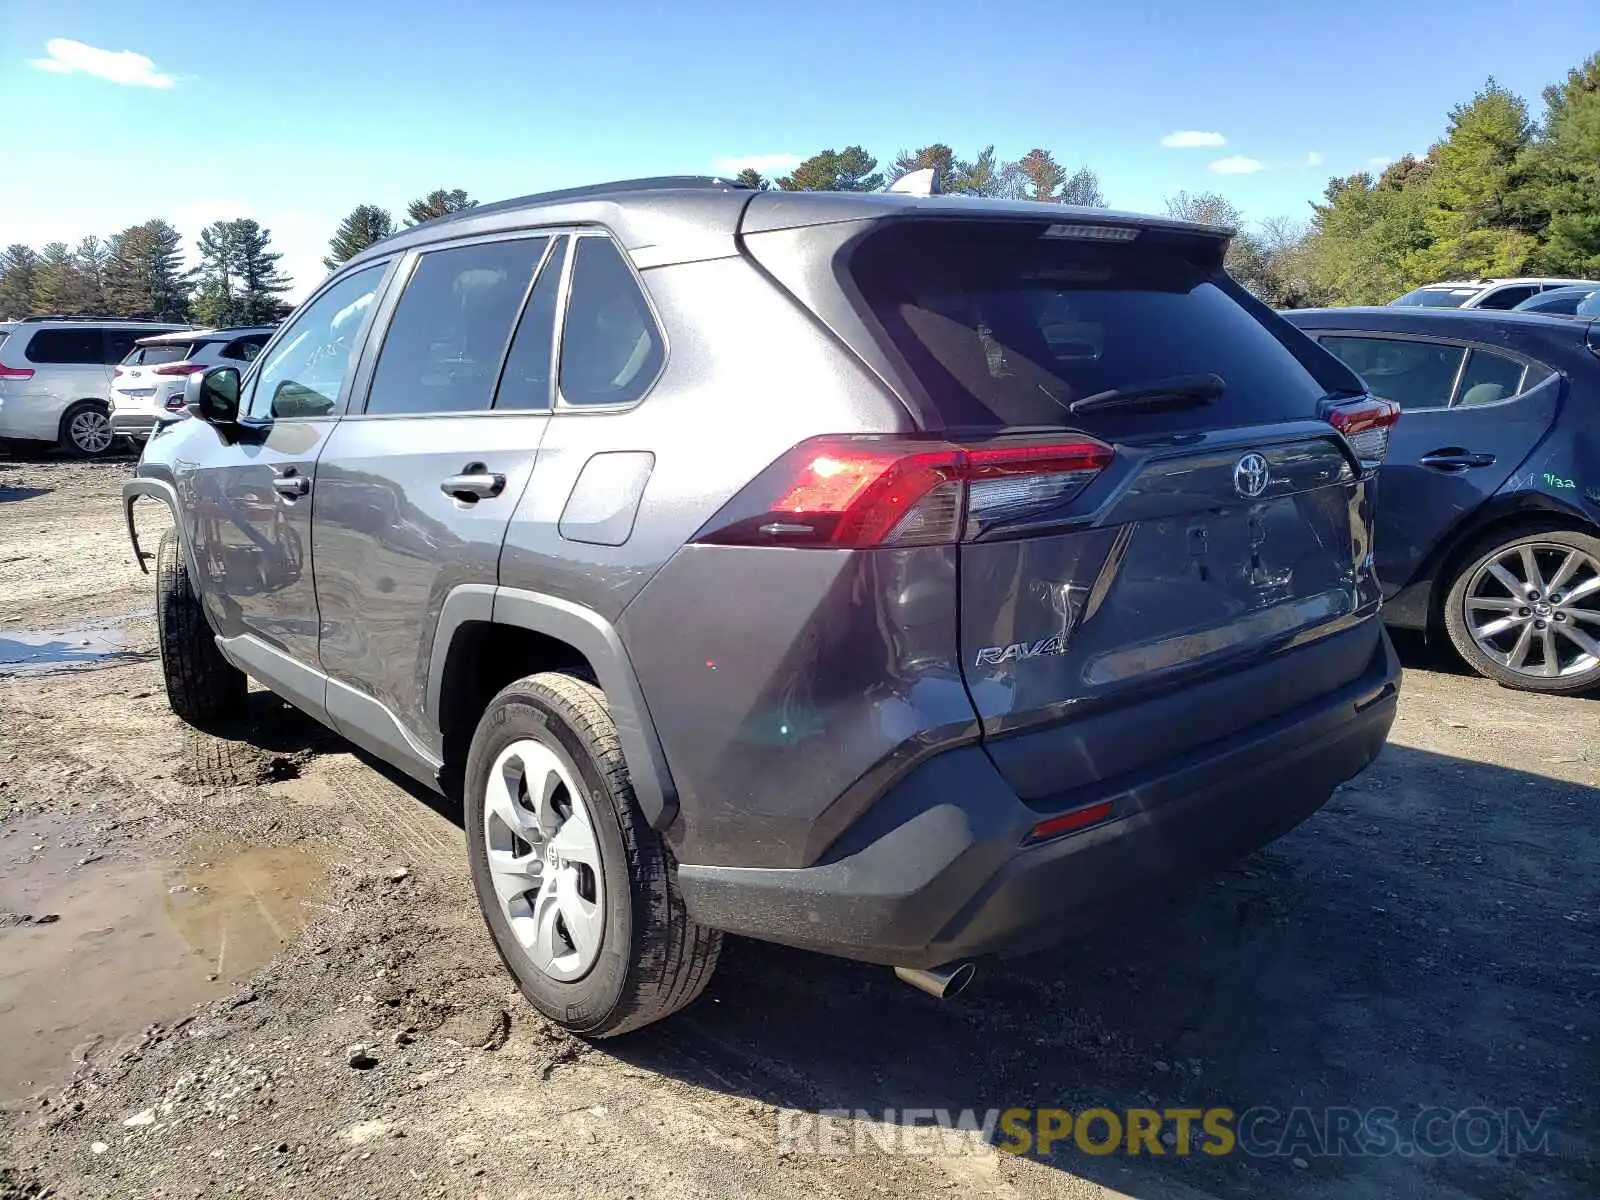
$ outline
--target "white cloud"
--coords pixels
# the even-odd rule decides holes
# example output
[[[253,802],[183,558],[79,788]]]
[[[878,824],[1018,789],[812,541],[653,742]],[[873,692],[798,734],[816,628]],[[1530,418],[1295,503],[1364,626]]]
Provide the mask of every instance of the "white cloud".
[[[1214,173],[1228,175],[1248,175],[1266,170],[1266,165],[1259,160],[1241,155],[1233,155],[1208,163],[1208,169]]]
[[[166,89],[176,84],[175,76],[155,71],[153,59],[129,50],[113,51],[99,48],[67,38],[54,38],[45,43],[48,57],[28,60],[38,70],[60,74],[82,73],[124,86]]]
[[[1312,151],[1307,154],[1303,165],[1307,168],[1318,168],[1324,166],[1325,162],[1325,156],[1320,152],[1316,151]]]
[[[776,174],[790,171],[802,161],[799,156],[785,153],[770,153],[744,156],[726,156],[715,159],[712,165],[714,172],[719,175],[735,175],[748,168],[770,177]]]
[[[1367,158],[1367,165],[1372,168],[1381,170],[1395,161],[1393,157],[1380,155]]]
[[[1220,132],[1195,130],[1177,130],[1162,137],[1159,144],[1164,148],[1208,148],[1221,147],[1227,145],[1227,139]]]

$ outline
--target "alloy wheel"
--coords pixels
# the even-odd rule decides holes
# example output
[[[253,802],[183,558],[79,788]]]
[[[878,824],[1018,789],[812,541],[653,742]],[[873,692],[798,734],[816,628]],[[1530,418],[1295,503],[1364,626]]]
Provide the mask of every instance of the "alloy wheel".
[[[88,455],[104,453],[110,446],[114,438],[109,416],[99,409],[89,408],[74,415],[68,426],[68,435],[75,448]]]
[[[604,875],[590,805],[563,760],[547,746],[531,739],[520,739],[501,752],[489,773],[483,807],[486,856],[496,897],[515,940],[533,966],[556,981],[569,982],[585,976],[599,955],[605,923]]]
[[[1507,548],[1482,563],[1470,580],[1464,597],[1465,625],[1478,649],[1502,666],[1525,677],[1550,679],[1584,674],[1600,667],[1600,562],[1583,550],[1555,542],[1527,542]]]

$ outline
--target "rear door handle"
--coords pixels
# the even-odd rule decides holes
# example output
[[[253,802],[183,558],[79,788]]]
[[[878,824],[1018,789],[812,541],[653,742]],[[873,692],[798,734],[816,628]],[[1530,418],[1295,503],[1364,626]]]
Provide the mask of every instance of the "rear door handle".
[[[506,479],[504,474],[488,472],[484,464],[470,464],[464,472],[446,478],[440,482],[441,491],[453,498],[470,503],[480,499],[497,497],[505,489]]]
[[[311,479],[291,468],[273,478],[273,487],[281,495],[290,499],[302,498],[311,491]]]
[[[1470,468],[1484,467],[1494,465],[1496,458],[1494,454],[1451,449],[1436,451],[1419,458],[1420,465],[1446,473],[1458,473]]]

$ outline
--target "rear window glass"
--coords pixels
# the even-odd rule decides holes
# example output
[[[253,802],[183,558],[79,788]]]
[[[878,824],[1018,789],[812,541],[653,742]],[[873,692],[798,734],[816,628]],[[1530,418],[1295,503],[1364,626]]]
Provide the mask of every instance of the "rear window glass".
[[[893,226],[865,241],[848,268],[872,314],[910,366],[949,426],[972,428],[1073,425],[1109,434],[1246,425],[1308,417],[1327,390],[1294,352],[1239,302],[1219,268],[1204,260],[1214,251],[1195,239],[1141,233],[1138,242],[1106,245],[1043,237],[1040,225],[959,223]],[[1076,399],[1195,374],[1217,375],[1227,387],[1212,404],[1163,410],[1123,408],[1073,417],[1067,409]]]
[[[134,365],[151,366],[184,361],[197,349],[199,344],[193,343],[165,343],[142,347],[135,347],[123,360],[124,365]]]

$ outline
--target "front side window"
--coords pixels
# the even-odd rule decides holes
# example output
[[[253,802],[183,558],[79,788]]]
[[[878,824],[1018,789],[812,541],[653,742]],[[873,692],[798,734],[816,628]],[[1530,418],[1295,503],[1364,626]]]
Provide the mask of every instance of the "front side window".
[[[1398,338],[1340,336],[1324,336],[1320,343],[1360,376],[1374,395],[1398,403],[1403,410],[1442,408],[1450,403],[1464,352],[1460,346]]]
[[[497,241],[423,253],[399,301],[384,339],[365,408],[368,414],[470,413],[490,408],[501,363],[512,328],[548,240],[542,237]]]
[[[654,382],[665,360],[665,346],[648,304],[633,273],[616,244],[609,237],[587,236],[576,240],[570,292],[563,328],[559,373],[561,399],[570,406],[626,405],[642,398]]]
[[[333,411],[359,350],[361,333],[387,265],[375,264],[340,280],[297,313],[281,339],[260,366],[245,411],[249,418],[326,416]]]

